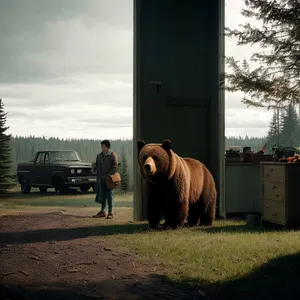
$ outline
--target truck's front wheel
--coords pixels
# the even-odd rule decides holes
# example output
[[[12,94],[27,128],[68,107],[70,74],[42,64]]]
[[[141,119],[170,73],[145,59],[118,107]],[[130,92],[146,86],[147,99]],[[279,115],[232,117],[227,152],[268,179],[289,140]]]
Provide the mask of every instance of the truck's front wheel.
[[[47,187],[39,187],[40,192],[42,193],[46,193],[47,191]]]
[[[61,195],[66,194],[67,190],[67,188],[64,183],[62,179],[60,178],[55,178],[54,183],[55,192],[57,195]]]
[[[31,186],[29,182],[26,178],[22,177],[20,180],[21,187],[21,191],[23,194],[27,194],[30,193],[31,189]]]
[[[82,185],[81,187],[80,185],[80,190],[83,192],[88,192],[89,188],[90,190],[90,185]]]

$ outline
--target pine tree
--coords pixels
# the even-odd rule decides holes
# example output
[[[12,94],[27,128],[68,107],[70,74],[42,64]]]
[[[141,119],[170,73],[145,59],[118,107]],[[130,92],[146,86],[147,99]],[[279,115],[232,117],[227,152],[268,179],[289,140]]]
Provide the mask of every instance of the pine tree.
[[[227,80],[225,89],[231,92],[242,91],[245,95],[242,102],[249,106],[273,108],[284,105],[285,107],[289,102],[300,103],[300,10],[300,0],[245,0],[246,9],[242,9],[241,14],[250,19],[250,23],[242,25],[242,30],[232,30],[226,27],[225,29],[227,37],[234,37],[238,39],[237,45],[248,45],[258,44],[267,51],[258,52],[253,54],[250,60],[258,65],[251,70],[248,61],[245,59],[241,65],[232,57],[225,58],[227,63],[233,72],[230,74],[224,74]],[[256,28],[251,25],[251,20],[256,19],[262,22],[261,28]]]
[[[11,165],[12,161],[10,159],[11,154],[11,150],[10,135],[9,135],[5,133],[9,128],[6,124],[6,117],[7,113],[4,112],[4,105],[2,100],[0,97],[0,194],[6,193],[8,189],[13,186],[13,183],[11,177],[10,170],[11,172]]]
[[[277,111],[275,109],[273,115],[273,116],[270,123],[268,134],[268,136],[272,137],[273,136],[277,135],[278,133],[278,127],[279,123],[278,125]]]
[[[282,115],[282,133],[281,131],[282,139],[282,146],[286,146],[297,147],[299,144],[299,121],[296,109],[294,105],[293,104],[289,104],[283,112]]]
[[[274,145],[279,145],[281,137],[281,126],[279,110],[275,108],[273,116],[270,122],[268,134],[268,143],[271,148]]]
[[[129,178],[128,169],[128,165],[125,153],[125,148],[123,145],[120,157],[121,162],[120,169],[119,174],[120,172],[121,179],[120,192],[125,193],[127,193],[129,188]]]

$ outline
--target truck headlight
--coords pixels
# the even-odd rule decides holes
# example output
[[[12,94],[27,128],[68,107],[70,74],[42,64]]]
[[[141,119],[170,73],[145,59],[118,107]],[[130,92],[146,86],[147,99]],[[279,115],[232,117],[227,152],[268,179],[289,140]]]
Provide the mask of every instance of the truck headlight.
[[[81,174],[82,172],[81,168],[80,170],[79,168],[77,171],[78,174]]]
[[[76,172],[74,171],[76,170],[72,169],[70,170],[71,174],[74,174]]]

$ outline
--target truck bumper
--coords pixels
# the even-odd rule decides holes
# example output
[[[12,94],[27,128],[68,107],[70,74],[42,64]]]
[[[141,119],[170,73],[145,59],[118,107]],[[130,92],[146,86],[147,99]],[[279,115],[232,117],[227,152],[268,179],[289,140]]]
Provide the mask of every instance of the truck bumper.
[[[92,184],[96,183],[96,177],[68,177],[66,183],[71,186],[74,185],[74,186],[88,184]]]

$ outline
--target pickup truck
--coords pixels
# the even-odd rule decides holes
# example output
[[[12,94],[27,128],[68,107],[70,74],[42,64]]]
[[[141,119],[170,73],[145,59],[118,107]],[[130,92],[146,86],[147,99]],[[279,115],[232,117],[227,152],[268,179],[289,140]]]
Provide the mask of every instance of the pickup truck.
[[[77,152],[73,150],[56,150],[54,151],[38,151],[33,160],[28,163],[18,163],[17,168],[17,179],[21,186],[21,192],[26,194],[30,192],[32,187],[38,187],[42,193],[46,192],[48,188],[55,188],[56,194],[66,194],[70,187],[79,187],[82,192],[87,192],[91,187],[95,190],[96,176],[92,169],[92,163],[83,162]]]

